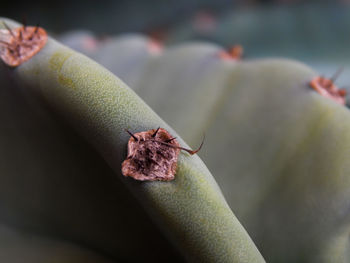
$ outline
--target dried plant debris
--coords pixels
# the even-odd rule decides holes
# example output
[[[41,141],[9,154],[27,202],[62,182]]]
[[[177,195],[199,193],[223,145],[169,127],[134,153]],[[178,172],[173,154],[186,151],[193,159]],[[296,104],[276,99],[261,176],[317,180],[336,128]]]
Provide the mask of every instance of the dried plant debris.
[[[198,149],[194,151],[181,147],[178,142],[169,132],[162,128],[159,128],[133,134],[129,131],[127,131],[131,136],[128,143],[128,151],[126,160],[122,164],[122,174],[127,177],[130,176],[136,180],[145,181],[169,181],[175,178],[178,156],[181,150],[186,151],[192,155],[198,152],[201,148],[203,144],[203,141]]]
[[[346,97],[346,90],[344,89],[340,89],[335,85],[334,84],[334,78],[329,79],[319,76],[318,76],[313,79],[309,82],[310,87],[317,91],[319,94],[336,102],[342,105],[346,105],[345,95]]]
[[[149,41],[148,45],[148,49],[151,54],[158,54],[162,53],[163,49],[164,49],[163,45],[160,41],[154,40],[153,39]]]
[[[236,45],[234,46],[233,46],[227,50],[222,51],[219,53],[219,57],[224,60],[241,60],[243,56],[243,47],[240,45]]]
[[[20,65],[24,62],[28,60],[40,51],[45,45],[47,41],[47,35],[46,31],[38,26],[34,27],[30,26],[24,26],[12,29],[3,22],[6,28],[0,30],[0,57],[3,61],[5,63],[10,66],[15,67]]]

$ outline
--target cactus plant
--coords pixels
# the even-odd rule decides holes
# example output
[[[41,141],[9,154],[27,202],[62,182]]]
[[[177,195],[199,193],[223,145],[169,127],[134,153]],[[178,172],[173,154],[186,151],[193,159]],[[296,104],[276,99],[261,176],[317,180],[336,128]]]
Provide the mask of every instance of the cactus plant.
[[[1,71],[12,78],[24,93],[33,96],[52,112],[56,114],[60,124],[65,123],[66,131],[74,138],[83,137],[93,148],[92,154],[93,160],[82,156],[74,156],[81,161],[90,161],[89,167],[94,166],[96,161],[94,182],[109,181],[101,191],[113,190],[107,194],[118,194],[123,202],[129,202],[129,195],[122,185],[131,191],[155,224],[178,250],[186,260],[196,262],[263,262],[263,259],[255,246],[228,206],[215,181],[199,157],[183,154],[179,156],[178,167],[175,180],[170,182],[151,182],[141,183],[121,176],[121,163],[126,154],[126,146],[128,135],[124,130],[141,131],[161,126],[177,136],[180,144],[187,147],[184,141],[133,92],[120,80],[95,62],[49,38],[47,43],[41,51],[29,60],[13,69],[2,67]],[[164,255],[164,251],[157,251],[158,247],[143,241],[140,237],[146,230],[146,240],[152,240],[156,227],[149,229],[145,226],[138,227],[138,222],[130,226],[126,221],[117,223],[117,230],[110,236],[101,241],[98,236],[90,233],[95,226],[87,224],[85,233],[89,238],[85,240],[82,233],[79,241],[100,251],[109,246],[107,253],[116,260],[118,253],[123,253],[123,249],[127,249],[122,259],[135,261],[143,256],[157,258],[158,254]],[[74,238],[69,236],[75,230],[69,229],[77,224],[69,221],[74,218],[64,210],[52,212],[58,228],[46,221],[48,207],[39,207],[42,211],[31,218],[37,230],[45,231],[37,221],[41,220],[46,223],[58,233],[66,232],[65,239]],[[112,213],[124,214],[132,210],[142,214],[140,206],[133,206],[129,209],[119,209],[119,204],[116,200]],[[8,208],[14,210],[9,216],[11,222],[19,218],[12,214],[17,211],[9,201]],[[58,173],[65,178],[67,166],[64,166]],[[17,23],[6,20],[10,27],[19,27]],[[62,152],[69,152],[75,146],[69,145]],[[103,204],[103,198],[94,201],[98,204]],[[81,140],[83,150],[79,154],[88,148]],[[55,202],[59,203],[60,196],[54,196]],[[173,254],[165,254],[170,261]],[[73,195],[79,190],[73,187]],[[45,183],[39,192],[46,189]],[[143,225],[143,218],[131,218],[140,220]],[[112,169],[106,167],[104,160]],[[138,248],[145,252],[139,254]],[[97,152],[104,161],[97,157]],[[122,242],[125,237],[129,242]],[[34,212],[29,210],[27,216]],[[83,187],[84,192],[90,190]],[[135,233],[141,228],[141,233]],[[59,139],[56,143],[63,142]],[[84,166],[81,171],[86,171]],[[47,206],[54,205],[50,202]],[[51,171],[50,167],[45,171]]]
[[[77,51],[86,55],[91,55],[98,47],[99,41],[97,40],[92,32],[85,30],[73,30],[60,35],[59,34],[58,41],[61,43],[68,46]]]
[[[202,32],[195,27],[195,19],[188,19],[176,25],[169,33],[166,38],[167,46],[195,40],[208,41],[227,47],[235,43],[240,43],[245,47],[246,55],[250,58],[280,57],[297,59],[309,65],[322,75],[331,76],[339,66],[345,66],[344,73],[337,83],[347,86],[350,81],[349,49],[350,39],[347,34],[350,21],[348,14],[350,7],[339,3],[329,2],[322,5],[307,4],[295,6],[276,6],[249,8],[239,8],[217,15],[212,15],[216,25],[208,31]]]
[[[207,135],[206,147],[200,154],[215,174],[217,180],[231,207],[248,231],[268,262],[346,262],[350,260],[348,235],[349,221],[350,183],[348,159],[350,152],[348,133],[350,116],[347,108],[319,95],[309,87],[309,82],[318,74],[300,62],[278,59],[254,60],[241,62],[222,60],[217,55],[223,49],[215,45],[196,42],[167,49],[160,56],[148,58],[148,63],[142,62],[143,70],[138,70],[138,85],[133,86],[134,90],[190,143],[196,143],[200,132],[205,130]],[[123,79],[123,74],[116,65],[112,70]],[[115,52],[125,53],[127,48]],[[128,80],[132,77],[128,75],[124,80]]]
[[[348,245],[348,233],[349,181],[347,159],[348,153],[347,124],[349,116],[347,109],[315,93],[307,84],[318,74],[304,65],[295,61],[270,59],[248,61],[222,60],[218,54],[224,50],[216,45],[197,42],[167,49],[161,54],[154,54],[149,47],[150,40],[145,37],[126,36],[117,38],[90,55],[127,83],[164,119],[180,133],[184,139],[194,145],[198,142],[202,132],[206,130],[206,146],[200,154],[212,170],[230,206],[253,238],[265,258],[270,262],[346,262],[350,260]],[[115,147],[107,152],[100,146],[121,145],[119,141],[103,137],[113,129],[105,126],[98,114],[104,112],[99,102],[70,101],[68,87],[74,88],[66,77],[54,81],[55,74],[46,69],[43,76],[33,78],[34,73],[23,64],[12,74],[21,87],[27,82],[37,93],[37,86],[44,101],[62,117],[90,142],[95,142],[94,146],[119,174],[110,157],[115,153]],[[140,200],[147,211],[152,213],[152,219],[158,211],[167,211],[167,206],[156,198],[151,201]],[[50,50],[33,58],[28,67],[38,69],[37,63],[50,64],[45,57],[51,55]],[[168,238],[170,233],[178,233],[178,222],[173,221],[167,225],[158,221],[156,225],[161,225]],[[184,247],[180,251],[190,260],[204,260],[193,256],[194,248]],[[142,124],[142,130],[130,125],[124,125],[132,130],[139,131],[159,127],[158,119],[151,125]],[[101,252],[106,244],[111,244],[108,238],[104,244],[91,242],[91,234],[89,246],[96,246]],[[127,135],[118,127],[121,140],[125,142]],[[92,110],[80,107],[91,103],[97,107]],[[120,251],[124,248],[114,246],[106,252]],[[53,91],[41,90],[52,82]],[[85,130],[86,124],[97,134],[91,134]],[[80,236],[75,233],[75,241],[82,241],[84,236]],[[179,244],[179,236],[169,239]],[[63,95],[56,87],[65,86]],[[163,184],[151,183],[152,187],[157,188]],[[134,190],[139,186],[132,183],[129,187]],[[157,196],[151,189],[146,195]],[[55,102],[56,96],[62,97],[61,102]],[[68,116],[73,111],[80,115]],[[137,202],[130,196],[134,207]],[[172,216],[162,215],[169,221]],[[83,82],[82,87],[92,87]],[[108,54],[109,61],[105,60],[107,56],[97,54]],[[117,154],[119,163],[122,155]],[[197,239],[194,246],[201,244]],[[63,74],[70,74],[67,68]],[[93,119],[83,119],[92,115]],[[187,162],[187,158],[179,162]],[[130,256],[126,253],[123,258]]]
[[[162,46],[157,42],[140,34],[125,34],[101,43],[95,51],[89,56],[97,62],[103,61],[104,66],[115,74],[117,73],[123,76],[123,81],[127,83],[130,87],[139,86],[138,79],[145,65],[151,57],[157,57],[162,51]]]
[[[8,69],[1,63],[1,119],[4,123],[1,133],[1,157],[2,161],[0,181],[1,221],[27,235],[41,235],[81,244],[99,253],[107,255],[114,259],[137,261],[175,261],[182,260],[155,225],[151,221],[143,209],[120,181],[115,180],[115,174],[95,152],[74,132],[53,113],[25,87],[12,83],[8,78]],[[160,251],[156,253],[148,252],[154,247],[158,247]],[[140,253],[134,253],[135,248]]]
[[[48,262],[82,263],[112,263],[113,261],[98,254],[78,246],[78,245],[67,242],[63,242],[59,240],[52,240],[52,238],[48,238],[40,236],[41,235],[26,234],[17,229],[13,229],[3,225],[0,225],[0,262],[25,262],[29,263]]]

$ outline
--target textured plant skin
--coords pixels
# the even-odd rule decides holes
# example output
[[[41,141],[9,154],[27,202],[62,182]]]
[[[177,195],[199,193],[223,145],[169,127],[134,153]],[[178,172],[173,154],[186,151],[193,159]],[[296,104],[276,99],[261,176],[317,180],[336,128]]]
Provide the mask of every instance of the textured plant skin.
[[[54,240],[37,235],[29,234],[24,234],[23,232],[13,229],[0,224],[0,261],[8,263],[16,262],[37,263],[43,263],[47,262],[58,263],[106,263],[119,262],[115,261],[109,260],[89,250],[80,247],[75,244]]]
[[[4,64],[0,64],[0,78],[1,82],[0,97],[0,120],[2,124],[0,135],[0,156],[1,160],[0,171],[0,221],[18,230],[23,235],[40,235],[56,239],[64,240],[76,243],[121,262],[129,261],[134,262],[181,262],[181,258],[174,250],[170,244],[151,221],[143,209],[120,181],[115,179],[115,174],[111,169],[83,139],[72,131],[70,127],[61,122],[57,116],[53,114],[34,96],[28,87],[17,86],[9,80],[7,75],[12,72]],[[13,261],[0,261],[1,262],[13,263]],[[156,246],[158,251],[152,250]]]
[[[208,133],[210,152],[205,152],[202,156],[207,161],[210,168],[218,173],[216,177],[232,207],[268,261],[273,262],[348,262],[347,254],[348,240],[342,238],[342,244],[336,240],[344,235],[344,230],[349,226],[350,184],[348,159],[349,153],[349,142],[350,116],[347,108],[341,106],[309,89],[307,82],[317,74],[301,64],[286,61],[266,60],[267,61],[242,63],[236,69],[231,80],[231,90],[227,95],[227,101],[212,123]],[[231,157],[224,156],[217,164],[209,160],[216,154],[230,151]],[[338,252],[329,254],[325,247],[333,247],[337,245]],[[214,128],[225,124],[226,128],[219,132]],[[227,171],[233,171],[237,177],[227,177]],[[232,165],[225,167],[223,164],[231,161]],[[249,192],[239,190],[250,188]]]
[[[216,45],[201,42],[182,45],[167,49],[163,54],[152,55],[148,49],[150,39],[140,35],[125,35],[117,38],[105,46],[101,45],[93,57],[101,64],[105,66],[124,81],[157,112],[171,123],[175,119],[176,125],[180,125],[182,137],[191,141],[194,145],[199,143],[201,136],[206,129],[207,121],[221,98],[226,88],[227,79],[237,61],[221,59],[220,54],[227,51]],[[132,65],[133,70],[131,71],[128,65]],[[106,54],[101,57],[97,54]],[[165,102],[168,106],[164,107]]]
[[[128,136],[125,132],[125,128],[135,131],[146,130],[161,126],[177,136],[175,132],[154,113],[141,99],[116,77],[93,61],[61,45],[50,38],[44,49],[31,59],[17,68],[12,73],[15,80],[22,85],[28,85],[56,112],[70,123],[79,133],[83,135],[108,163],[116,173],[116,177],[124,181],[129,188],[169,238],[179,249],[187,260],[194,262],[260,262],[264,260],[247,234],[227,205],[217,185],[205,166],[197,156],[180,155],[176,180],[168,183],[160,182],[141,183],[123,179],[120,170],[120,165],[126,154],[126,147]],[[186,144],[179,138],[180,145]]]
[[[125,34],[106,41],[100,45],[96,51],[92,54],[89,57],[101,64],[117,76],[123,76],[122,80],[130,87],[142,85],[139,81],[145,66],[149,61],[161,54],[161,50],[159,46],[157,50],[157,42],[140,34]]]
[[[198,143],[198,129],[206,131],[206,147],[199,154],[216,174],[216,178],[233,211],[235,211],[268,262],[349,262],[349,248],[348,231],[349,227],[350,183],[348,159],[350,146],[349,142],[350,116],[347,108],[317,94],[308,84],[318,74],[303,64],[287,60],[274,60],[244,61],[236,63],[229,63],[212,57],[218,51],[217,47],[197,43],[166,50],[162,55],[148,64],[140,81],[144,85],[135,87],[135,91],[165,119],[176,128],[192,144]],[[173,103],[164,103],[165,98],[172,98]]]

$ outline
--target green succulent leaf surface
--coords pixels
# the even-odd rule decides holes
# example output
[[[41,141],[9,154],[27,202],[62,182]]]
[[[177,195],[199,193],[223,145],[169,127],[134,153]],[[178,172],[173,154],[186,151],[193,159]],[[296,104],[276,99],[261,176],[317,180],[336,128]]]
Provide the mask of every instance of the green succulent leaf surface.
[[[57,263],[103,263],[122,262],[120,261],[113,261],[105,258],[91,251],[68,242],[64,242],[31,234],[26,234],[16,229],[13,229],[3,225],[0,225],[0,258],[1,262],[6,262],[10,263],[15,262],[40,263],[48,262]]]
[[[121,174],[121,163],[126,155],[126,147],[128,136],[124,129],[135,131],[143,131],[161,126],[171,132],[175,136],[179,135],[164,122],[132,91],[120,80],[101,66],[84,56],[75,52],[51,39],[49,39],[45,47],[35,56],[12,71],[12,76],[17,82],[19,86],[25,86],[33,92],[89,142],[110,166],[115,171],[114,180],[122,180],[128,188],[136,197],[149,214],[170,240],[181,252],[187,260],[195,262],[262,262],[263,259],[253,243],[228,206],[212,176],[198,156],[192,156],[182,153],[179,159],[176,179],[171,182],[137,182],[127,178],[123,178]],[[179,139],[181,144],[187,147],[183,140]]]
[[[271,59],[243,61],[223,60],[217,55],[223,50],[217,46],[201,42],[166,48],[160,56],[149,58],[137,75],[139,83],[132,87],[160,116],[177,129],[186,141],[193,145],[199,142],[202,132],[206,132],[206,141],[203,149],[199,154],[214,174],[229,204],[269,262],[349,262],[349,230],[350,183],[348,159],[350,152],[348,132],[350,120],[349,110],[328,99],[322,97],[310,88],[308,82],[318,74],[301,63],[283,59]],[[125,74],[115,66],[116,72],[123,79]],[[115,52],[125,53],[128,47]],[[132,76],[126,76],[125,81],[129,80]]]

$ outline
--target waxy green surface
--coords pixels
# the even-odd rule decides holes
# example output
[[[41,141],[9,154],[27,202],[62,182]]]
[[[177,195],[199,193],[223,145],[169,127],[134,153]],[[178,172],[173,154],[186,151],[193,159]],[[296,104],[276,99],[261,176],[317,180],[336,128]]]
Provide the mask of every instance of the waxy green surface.
[[[180,155],[176,180],[170,182],[139,182],[123,178],[120,171],[120,165],[126,154],[126,147],[128,136],[124,129],[128,129],[132,131],[141,131],[151,129],[159,126],[168,129],[174,136],[178,135],[150,109],[142,100],[121,81],[108,71],[89,59],[61,45],[50,38],[44,49],[30,60],[12,71],[12,77],[22,86],[29,89],[65,120],[94,147],[115,172],[113,180],[122,180],[136,197],[152,218],[188,261],[195,262],[260,262],[264,261],[257,249],[226,203],[215,181],[198,156],[190,156],[184,153]],[[178,137],[181,144],[186,147],[185,143]]]
[[[14,262],[19,263],[23,262],[30,263],[42,263],[46,262],[59,263],[108,263],[119,262],[107,259],[91,251],[68,242],[63,242],[60,240],[55,240],[37,235],[29,234],[0,224],[0,261],[3,262],[10,263]]]
[[[162,116],[173,126],[181,129],[182,136],[187,141],[191,141],[194,145],[199,144],[207,125],[207,121],[218,106],[218,101],[224,99],[226,84],[236,60],[222,61],[218,54],[224,50],[217,45],[198,43],[186,44],[167,49],[162,54],[152,55],[148,48],[150,39],[146,37],[136,39],[134,36],[122,36],[111,42],[106,47],[102,46],[95,54],[109,54],[107,61],[101,56],[96,56],[97,61],[109,69],[124,81],[158,113]],[[125,66],[131,64],[135,67],[131,74]],[[139,50],[134,50],[136,45]],[[115,47],[111,53],[113,45]]]
[[[96,50],[90,57],[97,62],[101,64],[117,76],[123,76],[123,81],[130,87],[140,86],[139,79],[146,63],[151,59],[157,57],[162,52],[161,47],[157,42],[140,34],[125,34],[120,36],[101,42]]]
[[[320,96],[308,86],[308,82],[318,74],[305,65],[290,60],[272,59],[249,61],[239,61],[221,60],[217,55],[222,49],[213,45],[201,43],[194,43],[166,49],[162,55],[152,60],[144,67],[140,81],[141,85],[133,87],[138,94],[169,123],[175,127],[192,146],[199,142],[203,132],[207,133],[203,150],[199,153],[215,176],[231,208],[242,222],[268,262],[350,262],[349,247],[350,167],[349,163],[350,151],[350,116],[347,108]]]
[[[26,86],[18,86],[11,82],[7,75],[13,74],[13,70],[7,68],[1,63],[0,68],[1,87],[0,92],[0,119],[3,124],[0,134],[0,155],[1,159],[0,172],[0,222],[13,228],[29,236],[34,235],[75,243],[90,250],[97,252],[115,260],[138,262],[142,261],[167,262],[182,262],[181,258],[169,242],[154,224],[144,210],[116,176],[112,170],[98,154],[78,135],[56,115],[51,112]],[[28,239],[22,246],[37,246]],[[9,263],[18,262],[8,258]],[[7,255],[6,250],[0,256]],[[154,246],[159,249],[154,251]]]
[[[349,240],[342,239],[342,244],[334,241],[341,237],[349,224],[350,186],[350,168],[348,160],[350,153],[349,143],[350,115],[348,109],[320,96],[308,87],[308,82],[316,73],[296,62],[266,60],[266,61],[241,63],[235,70],[230,81],[232,86],[220,111],[208,130],[208,146],[212,150],[203,152],[203,158],[212,170],[216,171],[217,179],[231,207],[237,214],[268,261],[277,262],[329,262],[329,257],[335,258],[330,262],[348,262],[346,252],[349,248]],[[329,246],[337,246],[338,252],[332,255],[324,249]],[[230,152],[214,162],[210,160],[216,155]],[[234,177],[229,176],[228,171],[234,171]],[[225,129],[214,129],[225,125]]]

